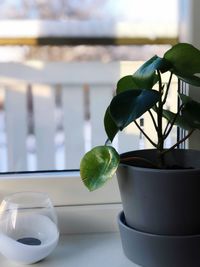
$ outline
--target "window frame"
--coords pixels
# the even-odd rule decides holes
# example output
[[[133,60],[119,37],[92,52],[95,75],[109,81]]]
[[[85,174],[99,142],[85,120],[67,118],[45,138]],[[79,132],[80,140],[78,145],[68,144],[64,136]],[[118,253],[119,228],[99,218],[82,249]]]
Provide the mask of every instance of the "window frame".
[[[33,191],[44,192],[48,194],[52,200],[57,212],[60,225],[61,233],[72,233],[95,232],[117,231],[116,216],[121,209],[121,201],[116,179],[116,176],[102,188],[94,192],[89,192],[82,184],[79,171],[64,171],[42,172],[17,173],[4,173],[0,175],[0,198],[2,199],[6,195],[21,191]],[[133,38],[129,39],[125,38],[106,38],[104,37],[91,39],[85,38],[46,37],[22,38],[17,37],[13,38],[9,37],[0,39],[0,45],[48,45],[85,44],[101,44],[101,42],[105,45],[112,44],[116,45],[123,44],[156,44],[165,43],[172,44],[176,43],[179,39],[157,39]],[[188,36],[191,27],[195,29],[194,24],[198,22],[198,18],[195,14],[195,9],[200,10],[195,7],[192,12],[189,8],[190,15],[189,18],[191,20],[189,24],[183,20],[183,26],[188,25],[184,34],[180,33],[180,41],[188,41],[196,44],[200,44],[200,40],[196,40],[193,36]],[[189,142],[189,148],[200,148],[199,139],[199,135],[191,135]],[[196,0],[184,1],[183,5],[190,1],[193,8]],[[200,100],[200,92],[197,92],[198,97]]]
[[[200,20],[198,10],[199,12],[200,6],[200,2],[195,0],[179,0],[179,11],[180,9],[179,15],[180,19],[179,32],[180,32],[179,37],[180,42],[188,42],[192,44],[200,49],[200,45],[199,26]],[[199,131],[195,131],[192,135],[187,142],[187,147],[191,149],[195,149],[200,150],[200,133]],[[200,101],[200,90],[198,90],[193,86],[188,86],[188,94],[194,99],[198,101]]]
[[[60,232],[63,234],[105,232],[113,232],[118,231],[116,219],[118,213],[122,210],[120,196],[115,175],[103,188],[102,188],[94,192],[90,192],[86,189],[81,180],[79,171],[75,170],[69,171],[56,171],[50,172],[46,171],[38,172],[6,173],[0,175],[0,202],[6,196],[18,192],[42,192],[48,194],[48,195],[52,201],[57,213]]]
[[[178,36],[173,36],[172,34],[166,33],[162,36],[159,32],[158,34],[152,37],[152,35],[143,35],[138,33],[137,31],[129,36],[127,33],[123,35],[119,30],[119,32],[114,28],[120,26],[115,23],[107,22],[109,24],[102,25],[102,22],[92,21],[97,27],[101,25],[101,32],[92,32],[88,26],[89,21],[84,21],[80,23],[79,27],[81,27],[80,36],[72,34],[71,29],[75,24],[77,29],[77,25],[72,20],[72,23],[68,25],[65,21],[57,21],[49,20],[47,21],[39,19],[37,20],[26,20],[28,19],[20,20],[11,19],[9,20],[2,20],[0,23],[0,45],[12,45],[10,46],[23,45],[39,46],[48,45],[54,46],[75,45],[146,45],[159,45],[169,44],[173,45],[177,43],[178,39]],[[23,28],[24,24],[30,28],[28,33],[24,27]],[[13,36],[13,26],[15,28],[15,32]],[[3,30],[6,26],[6,32]],[[50,23],[50,28],[48,23]]]

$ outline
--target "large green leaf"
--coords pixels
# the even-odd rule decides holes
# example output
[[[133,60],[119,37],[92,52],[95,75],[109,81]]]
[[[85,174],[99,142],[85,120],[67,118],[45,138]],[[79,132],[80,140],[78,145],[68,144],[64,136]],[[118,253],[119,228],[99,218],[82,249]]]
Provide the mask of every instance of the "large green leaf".
[[[186,130],[197,129],[199,129],[200,131],[200,103],[197,102],[193,100],[189,96],[182,94],[179,95],[184,105],[180,115],[178,115],[174,124]],[[163,111],[163,115],[168,121],[172,122],[175,116],[177,116],[173,112],[166,110]]]
[[[176,120],[174,124],[175,125],[176,125],[185,130],[189,130],[193,129],[192,125],[182,116],[178,115],[176,118]],[[172,122],[174,119],[176,115],[176,114],[168,110],[163,110],[163,117],[169,121],[170,122]]]
[[[189,122],[194,129],[200,129],[200,103],[196,101],[195,101],[190,97],[186,95],[182,94],[179,94],[179,96],[182,101],[182,102],[184,105],[182,112],[182,116]]]
[[[139,89],[141,90],[129,90],[121,93],[115,96],[111,102],[110,107],[110,114],[115,123],[120,130],[121,130],[145,113],[145,112],[151,108],[158,102],[160,95],[157,91],[153,90]]]
[[[133,76],[132,75],[128,75],[123,77],[118,81],[117,86],[117,94],[124,91],[132,89],[140,89],[138,84],[136,82]]]
[[[138,85],[138,89],[146,88],[149,89],[153,87],[154,85],[158,80],[156,73],[156,69],[157,71],[158,69],[162,71],[165,70],[165,71],[169,69],[170,67],[168,61],[157,56],[154,56],[143,64],[133,75],[134,82]]]
[[[192,100],[193,99],[188,96],[181,93],[179,93],[179,96],[183,104],[186,104],[192,101]]]
[[[109,111],[109,107],[108,107],[105,114],[104,119],[104,127],[107,135],[110,141],[112,142],[115,136],[119,130],[117,126],[111,116]]]
[[[182,111],[182,115],[191,125],[193,129],[199,129],[200,131],[200,103],[197,102],[193,100],[187,103],[186,103]]]
[[[200,73],[200,51],[196,48],[190,44],[184,43],[179,43],[173,47],[165,53],[164,58],[169,61],[172,65],[171,69],[175,75],[176,75],[182,80],[188,83],[193,85],[200,86],[200,78],[196,75]]]
[[[119,164],[120,159],[119,155],[113,147],[109,146],[97,146],[85,154],[81,161],[80,168],[80,174],[83,182],[90,191],[92,191],[104,185],[106,181],[110,179],[114,175]]]

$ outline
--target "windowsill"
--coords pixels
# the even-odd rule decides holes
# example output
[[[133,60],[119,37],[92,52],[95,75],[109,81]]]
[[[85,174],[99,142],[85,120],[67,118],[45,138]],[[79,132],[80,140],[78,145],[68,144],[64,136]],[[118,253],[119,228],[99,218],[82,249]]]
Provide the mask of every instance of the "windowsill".
[[[113,266],[118,267],[126,266],[127,267],[138,267],[127,259],[123,253],[119,233],[102,233],[100,234],[92,234],[70,235],[62,235],[60,238],[59,244],[49,257],[35,265],[37,267],[81,267],[85,266],[90,267],[98,267],[102,266],[107,267]],[[20,267],[25,265],[16,264],[9,261],[2,256],[0,256],[0,263],[1,267]]]

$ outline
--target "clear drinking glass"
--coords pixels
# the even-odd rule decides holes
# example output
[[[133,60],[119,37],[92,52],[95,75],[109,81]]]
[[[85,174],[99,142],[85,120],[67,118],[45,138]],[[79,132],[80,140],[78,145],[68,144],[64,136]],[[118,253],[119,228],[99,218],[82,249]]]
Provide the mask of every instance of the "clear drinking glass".
[[[54,208],[50,199],[47,194],[36,192],[21,192],[10,195],[4,198],[0,206],[0,251],[4,256],[13,261],[25,264],[31,264],[41,260],[50,254],[56,246],[59,238],[59,233],[57,225],[57,217]]]

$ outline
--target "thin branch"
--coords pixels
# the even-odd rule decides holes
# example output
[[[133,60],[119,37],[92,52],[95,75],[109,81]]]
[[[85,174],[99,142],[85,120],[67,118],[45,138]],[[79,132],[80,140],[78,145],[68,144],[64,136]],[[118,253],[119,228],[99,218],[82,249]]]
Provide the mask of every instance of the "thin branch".
[[[108,146],[112,144],[111,140],[108,138],[105,142],[105,146]]]
[[[165,95],[163,101],[163,106],[166,102],[169,90],[170,87],[173,74],[172,71],[170,74],[169,81],[168,81],[166,90]]]
[[[156,103],[153,108],[156,113],[158,113],[158,107]]]
[[[177,118],[184,106],[184,104],[182,104],[179,108],[176,114],[171,122],[169,120],[166,127],[164,131],[164,139],[166,139],[170,133],[172,129],[172,127],[173,127],[175,123]],[[169,124],[171,124],[170,127],[169,126]],[[169,127],[169,129],[167,128]]]
[[[156,122],[156,121],[151,111],[152,110],[148,110],[149,113],[151,117],[153,123],[156,130],[156,132],[158,128]]]
[[[157,70],[158,78],[159,86],[159,90],[160,88],[163,89],[162,80],[161,75],[159,70]]]
[[[162,97],[163,89],[162,79],[161,74],[159,70],[157,70],[158,75],[159,87],[159,93],[160,95],[158,103],[157,120],[157,132],[158,142],[157,149],[162,152],[164,143],[163,132],[163,123],[162,119],[163,109]]]
[[[148,136],[144,131],[135,120],[134,122],[135,124],[142,133],[152,145],[156,148],[157,146]]]
[[[171,123],[172,122],[168,121],[164,131],[164,135],[163,133],[164,137],[164,139],[166,139],[168,135],[166,135],[166,133],[168,129],[169,125],[171,125]],[[170,131],[172,130],[168,131],[168,134]]]
[[[163,155],[169,152],[170,151],[171,151],[175,148],[180,144],[189,138],[195,130],[196,129],[192,129],[184,138],[178,141],[178,142],[168,149],[162,152]]]

